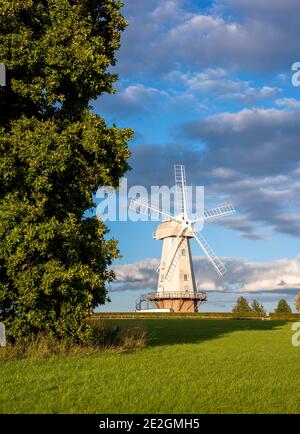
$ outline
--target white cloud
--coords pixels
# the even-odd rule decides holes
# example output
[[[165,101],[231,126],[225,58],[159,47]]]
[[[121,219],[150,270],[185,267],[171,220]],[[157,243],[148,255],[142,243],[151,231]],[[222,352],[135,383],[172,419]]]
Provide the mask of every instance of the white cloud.
[[[185,19],[188,13],[184,11],[180,6],[180,2],[172,0],[165,0],[159,3],[155,9],[150,13],[150,17],[157,23],[161,23],[164,24],[170,22],[174,23],[179,22]]]
[[[239,211],[239,216],[219,223],[224,226],[239,231],[240,235],[252,239],[261,239],[274,232],[300,237],[300,216],[299,212],[300,192],[299,170],[300,152],[299,141],[300,133],[299,110],[287,108],[257,109],[245,109],[235,113],[225,112],[186,123],[181,130],[181,138],[190,140],[188,144],[176,143],[168,146],[150,145],[137,146],[130,163],[134,169],[131,173],[131,182],[135,184],[154,185],[163,185],[170,184],[170,175],[174,161],[179,161],[186,165],[188,182],[197,185],[205,185],[206,192],[215,198],[215,204],[231,200]],[[153,173],[153,167],[158,169]]]
[[[126,264],[113,267],[114,272],[115,270],[118,286],[118,288],[123,290],[126,289],[150,289],[155,287],[157,278],[157,273],[155,270],[158,265],[158,261],[155,259],[145,259],[145,260],[132,264]]]
[[[278,99],[275,101],[278,106],[291,109],[293,110],[300,111],[300,101],[294,98],[280,98],[282,99]]]
[[[241,259],[221,258],[225,261],[228,272],[221,279],[218,277],[208,261],[205,257],[194,257],[193,261],[197,286],[199,290],[210,291],[243,292],[252,293],[277,291],[281,293],[292,293],[300,289],[300,255],[293,259],[283,259],[265,262],[260,262],[246,261]],[[155,259],[147,259],[133,264],[120,265],[114,267],[117,277],[117,285],[114,290],[126,290],[130,289],[141,290],[155,290],[157,283],[157,275],[155,268],[159,261]]]
[[[234,100],[244,104],[254,104],[264,100],[271,99],[276,96],[281,92],[281,89],[277,87],[264,86],[260,87],[252,87],[249,81],[231,78],[230,73],[223,68],[209,68],[196,73],[181,72],[175,70],[165,74],[164,79],[173,84],[182,84],[185,89],[180,95],[189,95],[195,97],[200,94],[209,95],[211,105],[211,99],[226,100]]]
[[[281,89],[277,87],[264,86],[260,88],[256,88],[248,86],[244,88],[242,92],[232,92],[224,93],[218,98],[224,100],[234,100],[241,103],[249,105],[249,104],[253,105],[261,101],[271,99],[278,95],[281,91]]]
[[[205,10],[192,2],[184,1],[168,1],[164,0],[156,1],[138,2],[130,0],[125,4],[124,13],[129,20],[129,26],[123,38],[123,44],[119,54],[120,70],[128,72],[146,74],[155,71],[165,72],[174,69],[175,65],[187,68],[224,66],[241,70],[265,71],[278,68],[286,70],[290,68],[291,63],[297,59],[300,46],[298,15],[299,4],[298,0],[269,0],[265,1],[237,0],[215,0],[213,8]]]
[[[105,95],[101,97],[95,102],[94,107],[97,111],[98,109],[102,112],[107,112],[115,114],[122,114],[123,116],[127,116],[138,113],[147,113],[156,107],[160,100],[166,98],[168,94],[164,91],[156,88],[146,86],[139,83],[128,85],[125,89],[119,89],[115,95]]]
[[[300,156],[298,141],[300,132],[299,113],[295,110],[271,108],[266,109],[260,108],[248,108],[237,112],[223,112],[193,121],[185,123],[181,129],[181,137],[199,141],[206,141],[211,151],[218,147],[218,152],[214,156],[214,160],[223,161],[223,167],[228,161],[236,169],[252,171],[259,171],[263,173],[285,168],[287,164],[296,164]],[[233,161],[231,157],[233,152],[235,157]]]

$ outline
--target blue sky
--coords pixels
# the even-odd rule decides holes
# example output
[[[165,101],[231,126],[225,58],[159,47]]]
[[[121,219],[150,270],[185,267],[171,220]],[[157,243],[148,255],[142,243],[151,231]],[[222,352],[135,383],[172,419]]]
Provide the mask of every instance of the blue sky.
[[[285,297],[293,304],[294,294],[300,290],[300,254],[299,249],[300,227],[300,88],[292,85],[292,64],[300,60],[299,0],[218,0],[212,1],[190,0],[126,0],[122,11],[130,24],[122,37],[122,44],[114,70],[119,76],[115,95],[105,95],[93,103],[94,111],[104,116],[108,124],[115,124],[119,127],[132,127],[135,131],[135,139],[130,143],[132,171],[126,175],[129,185],[173,185],[173,164],[185,163],[188,184],[205,186],[207,205],[232,201],[239,215],[205,226],[204,234],[217,253],[227,264],[228,272],[223,278],[219,278],[192,241],[197,287],[208,291],[209,301],[201,308],[206,311],[229,310],[241,292],[250,299],[257,298],[271,311],[280,298]],[[122,257],[114,266],[118,280],[112,287],[110,295],[112,302],[100,310],[123,311],[133,310],[138,295],[155,289],[157,276],[154,269],[160,255],[161,244],[151,238],[157,224],[151,222],[109,222],[110,236],[118,239]]]

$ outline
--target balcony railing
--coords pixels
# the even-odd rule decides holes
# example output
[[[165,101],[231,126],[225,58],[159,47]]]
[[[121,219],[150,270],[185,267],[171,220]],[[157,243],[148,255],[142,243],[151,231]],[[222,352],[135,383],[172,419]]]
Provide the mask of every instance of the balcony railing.
[[[192,299],[201,301],[205,301],[207,300],[207,296],[205,292],[182,291],[181,291],[176,291],[178,292],[153,292],[148,294],[143,297],[147,301],[152,301],[164,299]]]

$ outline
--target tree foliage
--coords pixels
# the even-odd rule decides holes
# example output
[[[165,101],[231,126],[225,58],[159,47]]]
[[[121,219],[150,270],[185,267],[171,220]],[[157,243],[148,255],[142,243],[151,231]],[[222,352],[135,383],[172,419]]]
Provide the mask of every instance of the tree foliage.
[[[114,0],[0,0],[0,59],[7,67],[7,86],[0,89],[0,318],[4,321],[11,339],[41,330],[57,336],[82,342],[90,332],[83,319],[99,304],[104,303],[107,298],[106,284],[115,277],[108,267],[118,255],[117,243],[105,236],[107,229],[103,223],[94,217],[86,217],[94,209],[93,196],[99,186],[106,185],[116,188],[120,177],[129,169],[127,161],[130,156],[127,143],[132,137],[132,130],[107,126],[103,118],[94,114],[89,106],[89,102],[106,92],[113,93],[113,84],[118,78],[107,69],[115,63],[115,51],[119,48],[121,32],[126,28],[126,22],[120,13],[121,2]]]
[[[255,313],[261,316],[265,316],[266,312],[262,303],[260,303],[255,299],[254,298],[251,304],[251,306],[248,301],[244,296],[243,298],[242,296],[237,299],[236,304],[233,309],[232,312],[237,313],[251,313],[249,312]]]
[[[285,299],[281,299],[278,303],[277,308],[275,310],[276,313],[292,313],[292,310],[290,306]]]
[[[256,300],[254,299],[252,302],[251,307],[251,311],[260,315],[265,316],[266,314],[266,312],[262,303],[260,303]]]
[[[232,312],[241,313],[246,313],[251,312],[251,308],[247,299],[246,298],[241,296],[241,297],[238,298],[236,304],[233,309]]]
[[[295,302],[295,306],[297,311],[300,312],[300,292],[296,295]]]

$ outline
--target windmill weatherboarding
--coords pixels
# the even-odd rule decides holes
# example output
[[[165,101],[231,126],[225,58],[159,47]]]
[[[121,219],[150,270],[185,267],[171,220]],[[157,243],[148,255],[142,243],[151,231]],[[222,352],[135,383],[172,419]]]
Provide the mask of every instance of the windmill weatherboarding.
[[[185,167],[182,165],[174,165],[175,177],[177,209],[178,213],[176,216],[172,216],[160,209],[138,199],[130,202],[129,208],[138,212],[146,214],[151,213],[155,213],[164,220],[159,224],[153,237],[154,239],[163,241],[160,265],[156,270],[159,274],[157,291],[141,296],[136,307],[138,311],[142,309],[143,303],[146,302],[149,308],[150,303],[155,303],[157,309],[178,312],[197,312],[199,305],[207,300],[206,293],[197,290],[192,261],[190,246],[190,239],[194,238],[220,277],[226,272],[225,266],[222,262],[216,255],[204,237],[200,232],[196,232],[195,226],[199,223],[209,222],[218,218],[230,215],[235,214],[235,210],[231,204],[223,205],[218,207],[205,210],[202,216],[194,218],[190,218],[187,211],[189,209],[187,201]]]

